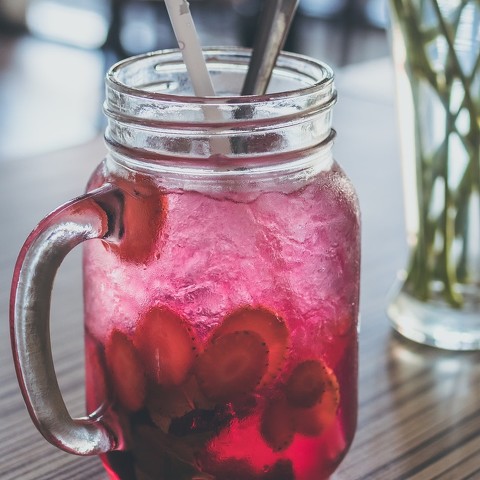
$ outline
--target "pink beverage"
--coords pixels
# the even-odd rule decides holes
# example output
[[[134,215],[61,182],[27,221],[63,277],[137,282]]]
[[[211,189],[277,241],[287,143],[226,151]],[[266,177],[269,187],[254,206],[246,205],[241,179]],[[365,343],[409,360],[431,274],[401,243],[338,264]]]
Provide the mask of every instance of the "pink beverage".
[[[219,98],[203,99],[190,96],[188,78],[179,52],[164,52],[120,62],[108,72],[105,111],[110,121],[106,133],[108,155],[91,178],[87,197],[74,204],[69,217],[94,215],[97,227],[84,251],[87,409],[99,440],[88,453],[99,453],[112,480],[326,480],[341,462],[352,441],[356,423],[357,399],[357,334],[360,244],[358,203],[352,185],[332,157],[331,111],[336,97],[331,69],[313,60],[289,54],[281,54],[271,84],[271,93],[262,97],[235,97],[241,86],[249,55],[244,50],[209,50],[205,55]],[[69,451],[86,453],[87,447],[73,439]],[[65,449],[66,440],[52,442]]]
[[[339,167],[333,167],[294,191],[241,192],[211,196],[193,191],[154,189],[154,179],[132,178],[131,182],[139,186],[151,181],[152,195],[124,197],[131,214],[125,226],[126,243],[130,227],[142,238],[152,238],[151,244],[142,243],[129,259],[129,246],[111,249],[96,241],[87,246],[85,258],[86,290],[86,323],[89,346],[87,360],[92,370],[88,378],[88,411],[94,411],[107,399],[106,415],[125,429],[121,452],[108,453],[103,459],[113,478],[130,479],[288,479],[315,480],[328,477],[343,457],[354,433],[356,412],[356,301],[358,290],[358,214],[352,190]],[[160,212],[161,221],[155,227],[142,212]]]

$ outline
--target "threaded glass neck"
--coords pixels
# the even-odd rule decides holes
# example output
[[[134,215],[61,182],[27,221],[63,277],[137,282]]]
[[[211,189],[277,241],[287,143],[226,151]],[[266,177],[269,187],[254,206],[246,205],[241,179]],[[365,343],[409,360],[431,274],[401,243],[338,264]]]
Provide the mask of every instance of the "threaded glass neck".
[[[278,59],[267,94],[259,96],[239,96],[250,58],[250,51],[246,49],[214,48],[203,51],[217,96],[213,97],[195,97],[179,50],[162,51],[130,58],[114,65],[107,74],[105,112],[109,122],[105,136],[111,155],[126,161],[161,166],[189,167],[225,170],[269,166],[312,155],[314,152],[330,150],[332,109],[336,99],[332,70],[326,65],[306,57],[283,52]]]

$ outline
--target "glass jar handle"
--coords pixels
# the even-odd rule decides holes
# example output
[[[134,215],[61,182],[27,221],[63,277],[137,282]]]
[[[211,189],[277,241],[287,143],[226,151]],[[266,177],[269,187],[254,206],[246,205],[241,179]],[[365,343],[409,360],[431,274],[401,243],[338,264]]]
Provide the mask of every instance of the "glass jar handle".
[[[37,428],[48,441],[64,451],[80,455],[95,455],[115,449],[117,441],[112,431],[102,420],[88,417],[73,419],[68,412],[61,394],[55,373],[52,356],[49,329],[51,294],[55,275],[62,261],[71,250],[85,240],[107,237],[111,231],[110,220],[116,217],[116,203],[115,188],[107,184],[62,206],[43,219],[27,239],[19,255],[13,277],[10,307],[11,337],[16,371],[24,399],[31,417]]]

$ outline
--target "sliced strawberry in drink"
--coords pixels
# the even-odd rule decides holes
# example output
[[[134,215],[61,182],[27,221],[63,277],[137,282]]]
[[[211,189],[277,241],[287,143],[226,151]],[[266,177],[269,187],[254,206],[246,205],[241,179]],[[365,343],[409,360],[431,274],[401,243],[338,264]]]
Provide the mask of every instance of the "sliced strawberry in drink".
[[[166,212],[166,197],[160,193],[158,189],[146,175],[136,175],[131,181],[115,178],[115,183],[122,189],[122,222],[119,234],[120,239],[118,245],[110,245],[111,250],[117,253],[123,261],[136,263],[144,263],[152,256],[156,242],[165,222]]]
[[[88,332],[85,336],[85,380],[87,387],[87,408],[88,412],[93,412],[99,408],[104,403],[108,397],[109,389],[106,374],[106,368],[103,348],[97,343]]]
[[[291,408],[283,395],[270,401],[266,406],[261,419],[260,431],[263,438],[267,444],[271,447],[273,451],[278,452],[286,449],[291,443],[294,437],[295,429]]]
[[[185,395],[181,387],[175,387],[165,388],[157,385],[150,388],[146,400],[146,405],[151,421],[167,434],[173,419],[182,417],[194,408]]]
[[[195,408],[186,396],[181,387],[176,387],[166,388],[159,386],[155,386],[149,390],[147,401],[147,408],[150,414],[161,415],[166,417],[175,418],[181,417]]]
[[[136,411],[141,409],[144,403],[146,394],[146,380],[144,370],[141,361],[135,348],[131,340],[122,332],[118,330],[114,330],[108,339],[105,350],[107,363],[112,383],[119,401],[128,411]]]
[[[286,396],[289,404],[295,407],[308,408],[313,406],[320,401],[322,395],[328,387],[328,382],[330,381],[329,374],[323,364],[315,360],[307,360],[297,365],[291,373],[286,383],[285,390]]]
[[[335,375],[332,370],[324,366],[327,376],[325,378],[325,389],[318,403],[309,408],[292,408],[296,431],[301,434],[308,436],[315,436],[319,435],[333,423],[336,417],[340,399],[339,385]]]
[[[284,320],[272,312],[262,307],[255,308],[251,307],[244,307],[235,311],[228,315],[220,326],[214,331],[213,338],[218,338],[232,332],[246,330],[257,333],[263,340],[266,344],[269,351],[269,365],[266,373],[262,381],[262,385],[267,383],[276,377],[286,357],[289,344],[289,332]]]
[[[198,359],[195,370],[199,386],[204,395],[212,401],[221,402],[230,402],[245,394],[252,392],[258,385],[267,370],[268,356],[268,350],[262,338],[254,332],[248,331],[237,331],[212,339],[203,353]]]
[[[166,387],[177,386],[183,383],[192,367],[194,360],[198,354],[195,339],[194,333],[183,318],[171,310],[165,307],[154,307],[147,312],[141,320],[135,332],[135,344],[145,367],[148,378],[156,384]]]
[[[200,389],[196,375],[192,374],[187,379],[180,387],[186,397],[194,408],[207,410],[215,408],[215,403],[207,398]]]

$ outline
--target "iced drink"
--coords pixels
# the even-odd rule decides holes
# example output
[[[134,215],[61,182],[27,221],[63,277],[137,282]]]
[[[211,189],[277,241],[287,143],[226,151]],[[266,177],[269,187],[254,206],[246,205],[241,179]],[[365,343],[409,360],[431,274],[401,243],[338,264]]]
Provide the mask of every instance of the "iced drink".
[[[287,188],[279,181],[264,188],[242,184],[209,192],[160,186],[152,175],[99,169],[91,181],[90,188],[108,181],[119,186],[122,217],[118,243],[95,241],[86,243],[84,260],[87,351],[87,408],[122,433],[117,450],[101,457],[112,479],[137,480],[318,480],[328,478],[342,460],[352,440],[356,423],[357,361],[357,328],[359,276],[359,215],[354,191],[340,168],[335,164],[303,182]]]

